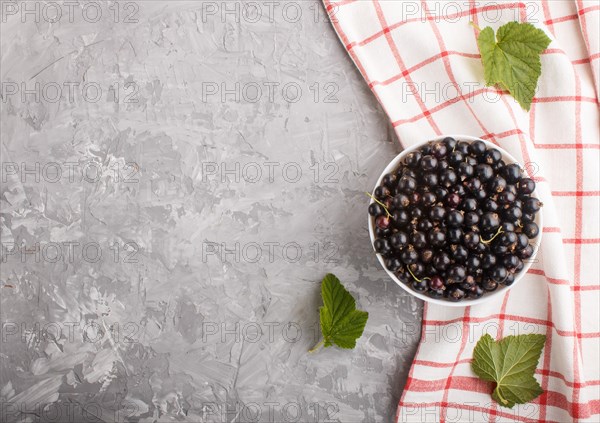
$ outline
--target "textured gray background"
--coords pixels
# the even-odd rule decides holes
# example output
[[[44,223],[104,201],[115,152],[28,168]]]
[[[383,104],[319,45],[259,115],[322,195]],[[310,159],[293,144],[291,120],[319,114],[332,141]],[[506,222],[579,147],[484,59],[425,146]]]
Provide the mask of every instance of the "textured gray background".
[[[371,190],[381,170],[399,149],[386,118],[338,40],[318,1],[258,3],[259,9],[239,9],[240,2],[145,2],[97,3],[101,14],[95,23],[96,7],[63,6],[61,20],[50,22],[57,12],[39,3],[39,15],[22,14],[23,2],[4,10],[1,26],[1,152],[2,170],[0,230],[2,244],[0,378],[1,421],[192,421],[312,421],[369,422],[392,420],[418,339],[421,304],[387,279],[371,251],[366,224],[366,190]],[[371,317],[355,350],[326,349],[310,355],[306,351],[319,340],[318,315],[320,279],[328,272],[336,273]]]

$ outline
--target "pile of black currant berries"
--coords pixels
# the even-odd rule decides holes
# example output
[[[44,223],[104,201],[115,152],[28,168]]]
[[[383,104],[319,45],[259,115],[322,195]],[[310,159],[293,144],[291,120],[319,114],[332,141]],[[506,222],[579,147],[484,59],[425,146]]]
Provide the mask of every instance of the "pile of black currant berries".
[[[515,280],[515,276],[524,268],[524,261],[533,256],[534,248],[530,241],[538,236],[539,228],[534,219],[543,204],[533,195],[535,182],[525,175],[519,165],[505,163],[500,152],[481,141],[467,142],[448,137],[441,141],[433,141],[408,154],[395,172],[386,174],[374,192],[374,200],[369,207],[369,213],[374,218],[375,232],[374,248],[385,260],[386,267],[402,281],[418,292],[427,293],[430,297],[459,301],[465,298],[479,298],[487,291],[494,291],[501,285],[510,286]]]

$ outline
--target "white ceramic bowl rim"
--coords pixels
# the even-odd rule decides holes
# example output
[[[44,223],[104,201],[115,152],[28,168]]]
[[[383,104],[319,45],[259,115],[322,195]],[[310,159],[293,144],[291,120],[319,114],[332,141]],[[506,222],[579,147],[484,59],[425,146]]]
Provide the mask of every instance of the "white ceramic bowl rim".
[[[391,279],[395,281],[400,287],[412,295],[430,303],[453,307],[464,307],[483,303],[504,294],[518,283],[527,272],[533,263],[541,241],[543,227],[542,222],[542,209],[536,215],[535,221],[539,227],[539,234],[534,240],[530,240],[530,244],[534,244],[534,253],[524,264],[523,269],[516,275],[514,283],[508,287],[502,286],[492,292],[486,292],[482,297],[475,299],[464,299],[458,302],[452,302],[448,300],[432,298],[422,293],[417,292],[399,280],[394,273],[387,269],[383,257],[378,252],[376,255],[383,268]],[[519,164],[527,173],[527,170],[509,153],[500,147],[492,143],[473,136],[449,134],[429,139],[405,149],[392,160],[384,170],[378,179],[375,188],[381,185],[382,180],[385,175],[395,170],[407,154],[420,148],[428,142],[442,140],[447,137],[452,137],[459,141],[472,142],[478,140],[484,142],[488,148],[494,148],[502,153],[502,158],[507,164],[514,163]],[[372,247],[375,240],[374,227],[374,218],[368,214],[368,221],[369,233]],[[531,195],[538,198],[536,191]],[[372,198],[369,204],[375,202]]]

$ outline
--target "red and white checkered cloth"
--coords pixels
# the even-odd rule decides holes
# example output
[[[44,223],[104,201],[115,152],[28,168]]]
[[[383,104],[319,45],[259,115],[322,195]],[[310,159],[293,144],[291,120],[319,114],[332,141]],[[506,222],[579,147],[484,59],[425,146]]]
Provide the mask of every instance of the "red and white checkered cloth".
[[[535,177],[544,206],[543,240],[535,262],[523,281],[497,300],[473,307],[452,308],[426,304],[423,317],[422,338],[396,415],[399,422],[492,421],[600,421],[600,396],[599,171],[600,139],[599,128],[600,6],[598,1],[549,0],[528,2],[466,1],[324,0],[333,24],[343,44],[389,116],[404,147],[440,134],[469,134],[497,143],[521,161]],[[496,29],[506,21],[527,21],[546,31],[553,41],[542,57],[542,76],[530,112],[526,112],[506,93],[484,86],[484,75],[476,40],[478,33],[471,21],[481,28],[490,26]],[[493,386],[476,378],[470,366],[474,345],[484,332],[500,338],[511,334],[538,333],[548,336],[536,375],[545,393],[530,403],[510,409],[499,407],[490,397]]]

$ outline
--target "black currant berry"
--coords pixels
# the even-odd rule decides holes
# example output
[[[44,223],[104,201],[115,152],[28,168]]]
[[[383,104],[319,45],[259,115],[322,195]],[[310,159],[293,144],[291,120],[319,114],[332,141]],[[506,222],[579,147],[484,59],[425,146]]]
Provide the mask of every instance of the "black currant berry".
[[[423,181],[426,186],[431,187],[436,187],[438,184],[438,177],[437,173],[427,173],[423,175]]]
[[[444,283],[443,279],[440,276],[436,275],[429,280],[428,284],[430,289],[434,290],[438,290],[444,288]]]
[[[413,178],[405,175],[401,177],[398,183],[397,189],[401,191],[401,192],[410,193],[414,192],[417,187],[417,181]]]
[[[464,221],[464,217],[462,213],[456,210],[450,210],[446,215],[446,221],[448,226],[453,227],[460,227]]]
[[[383,186],[378,186],[374,191],[374,195],[378,200],[382,200],[391,195],[390,191],[387,187]]]
[[[470,178],[474,174],[474,170],[473,166],[468,163],[464,162],[461,162],[458,167],[458,172],[462,179]]]
[[[433,155],[439,159],[443,158],[447,153],[448,149],[445,143],[443,142],[435,142],[432,147],[432,151]]]
[[[498,162],[502,159],[502,155],[499,150],[493,149],[489,149],[484,153],[483,157],[483,161],[488,164],[490,165],[494,164]]]
[[[400,231],[395,233],[389,238],[389,241],[392,247],[398,250],[399,250],[407,246],[409,242],[408,236],[403,232]]]
[[[474,273],[480,269],[481,267],[481,261],[477,255],[470,255],[467,259],[466,265],[469,272]]]
[[[376,203],[373,203],[369,205],[368,211],[371,216],[378,216],[384,214],[385,212],[382,206]]]
[[[447,169],[441,173],[440,176],[440,184],[445,187],[448,188],[454,185],[458,181],[458,177],[455,171],[451,169]]]
[[[395,226],[399,228],[400,228],[400,226],[410,221],[410,216],[409,212],[405,209],[401,209],[399,210],[395,210],[392,214],[392,220]]]
[[[417,249],[421,249],[425,247],[427,243],[427,240],[425,234],[421,232],[413,232],[410,237],[412,245]]]
[[[491,212],[495,212],[498,210],[499,206],[497,202],[490,198],[488,198],[483,204],[483,209],[484,207],[485,211]]]
[[[420,219],[417,224],[417,228],[419,231],[426,232],[433,228],[433,224],[430,220],[426,219]]]
[[[424,280],[418,281],[414,280],[412,283],[412,287],[415,291],[422,292],[426,291],[428,288],[426,279],[424,282]]]
[[[507,221],[512,222],[517,222],[522,216],[522,211],[519,207],[513,206],[507,209],[503,212],[503,216]]]
[[[488,269],[492,267],[496,264],[497,260],[495,255],[491,254],[487,253],[489,254],[484,254],[481,261],[481,265],[483,269]]]
[[[491,279],[498,283],[502,283],[506,278],[508,276],[508,272],[506,268],[502,266],[496,266],[490,271],[489,275]]]
[[[445,244],[446,238],[446,233],[441,230],[437,228],[433,228],[428,234],[428,240],[431,245],[435,247],[441,247]]]
[[[496,213],[491,212],[483,214],[481,219],[480,224],[482,231],[487,232],[492,232],[496,230],[500,225],[500,216]]]
[[[494,175],[494,171],[490,165],[486,164],[478,164],[476,167],[476,173],[480,180],[484,182],[490,180],[493,176]]]
[[[515,274],[513,273],[509,273],[509,274],[502,284],[506,286],[509,286],[513,284],[515,280]]]
[[[515,183],[520,179],[521,175],[521,170],[518,164],[509,164],[504,167],[501,171],[502,176],[504,177],[509,184],[513,184]]]
[[[498,195],[498,202],[503,205],[508,205],[513,203],[516,199],[516,198],[515,194],[509,191],[506,190],[504,191]]]
[[[418,254],[416,250],[411,246],[409,246],[402,251],[400,257],[403,262],[408,265],[415,263],[418,261]]]
[[[399,258],[393,257],[394,258],[390,258],[385,261],[386,265],[386,266],[390,271],[394,272],[401,268],[403,264]]]
[[[450,264],[451,260],[448,254],[444,252],[442,252],[435,255],[434,256],[433,260],[433,264],[436,270],[441,271],[446,270]]]
[[[382,184],[387,187],[391,189],[395,188],[396,185],[398,181],[398,178],[396,174],[386,174],[382,179]]]
[[[444,219],[446,212],[444,208],[440,206],[436,206],[431,209],[431,210],[429,215],[431,220],[438,222]]]
[[[391,248],[390,242],[386,239],[384,238],[380,238],[375,240],[374,245],[375,249],[378,253],[382,254],[390,252]]]
[[[465,247],[461,245],[451,245],[450,250],[450,254],[452,261],[453,259],[455,263],[463,263],[467,260],[469,253]]]
[[[476,299],[482,297],[485,291],[480,285],[476,285],[470,289],[467,293],[469,298],[471,298]]]
[[[487,277],[483,279],[482,284],[482,288],[487,291],[489,292],[494,291],[498,288],[498,283],[492,279],[488,277]]]
[[[422,154],[418,151],[414,151],[406,155],[405,162],[405,164],[410,167],[416,167],[421,159],[422,158]]]
[[[464,199],[461,206],[462,210],[467,211],[473,211],[477,210],[478,206],[477,200],[473,198],[468,198]]]
[[[528,195],[532,193],[535,189],[536,184],[535,183],[532,179],[528,178],[521,178],[517,184],[518,188],[518,192],[523,195]]]
[[[434,253],[433,250],[429,249],[424,249],[420,251],[420,258],[423,263],[427,264],[431,262],[433,258]]]
[[[459,283],[463,281],[466,277],[466,268],[461,265],[455,265],[449,268],[447,275],[448,279],[448,283]]]
[[[390,218],[386,215],[380,215],[375,219],[375,223],[378,228],[382,229],[386,229],[390,227],[391,222]]]
[[[529,239],[525,234],[521,233],[520,233],[518,234],[517,235],[517,243],[516,248],[518,249],[522,249],[528,246],[529,244]]]
[[[375,228],[375,234],[376,238],[386,238],[390,236],[392,232],[391,228],[383,229],[376,227]]]
[[[526,213],[534,214],[538,212],[540,209],[542,204],[537,198],[531,197],[526,197],[522,199],[523,203],[523,211]]]
[[[456,302],[462,300],[466,295],[464,291],[457,285],[451,285],[448,289],[447,294],[447,298],[452,301]]]
[[[453,151],[449,153],[449,163],[453,166],[458,166],[462,163],[464,159],[464,155],[459,151]]]
[[[468,151],[475,156],[480,156],[484,154],[486,150],[486,146],[484,142],[479,140],[471,143],[468,148]]]
[[[523,225],[522,232],[530,239],[536,238],[539,233],[539,229],[538,225],[534,222],[525,222]]]
[[[454,150],[458,142],[457,141],[457,140],[451,137],[445,137],[443,141],[447,148],[447,150],[451,151]]]
[[[437,159],[433,156],[429,155],[426,155],[421,159],[420,164],[422,171],[427,172],[433,171],[433,170],[437,168],[438,164],[438,163]]]
[[[474,226],[478,223],[480,219],[478,214],[474,212],[466,212],[464,216],[464,225],[468,227]]]
[[[465,246],[470,249],[476,249],[480,242],[480,237],[478,233],[472,232],[467,232],[464,236],[463,241]]]
[[[500,176],[497,176],[493,178],[489,184],[490,191],[497,193],[501,193],[506,188],[507,184],[505,179]]]
[[[459,206],[461,201],[461,197],[459,194],[455,193],[451,193],[447,196],[446,200],[446,204],[450,207],[455,208]]]

